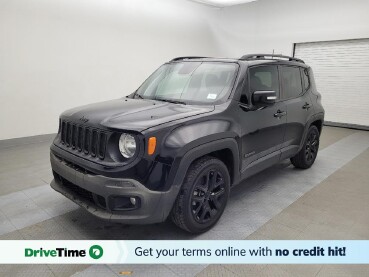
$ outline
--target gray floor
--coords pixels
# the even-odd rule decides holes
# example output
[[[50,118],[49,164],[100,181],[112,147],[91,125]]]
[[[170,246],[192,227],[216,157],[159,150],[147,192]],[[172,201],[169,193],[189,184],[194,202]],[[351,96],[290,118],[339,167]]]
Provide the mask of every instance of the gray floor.
[[[269,239],[272,235],[265,231],[260,234],[258,232],[300,200],[342,169],[369,151],[369,132],[330,127],[326,127],[322,135],[320,152],[316,163],[311,169],[304,171],[294,169],[287,160],[251,178],[233,190],[229,204],[221,220],[211,231],[199,236],[190,235],[179,230],[170,222],[148,226],[125,226],[105,222],[95,218],[49,188],[48,184],[52,179],[48,159],[48,148],[50,140],[26,145],[0,147],[0,239],[243,239],[255,237],[259,239]],[[192,276],[197,274],[210,276],[215,272],[219,274],[224,271],[224,276],[240,276],[239,271],[220,266],[192,265],[163,265],[153,266],[133,265],[73,266],[41,265],[32,267],[28,266],[0,266],[0,274],[25,275],[30,271],[47,276],[93,275],[110,276],[118,276],[120,271],[133,271],[135,276],[150,276],[159,274],[163,276]],[[280,234],[279,238],[294,239],[285,235],[286,229],[277,222],[276,226],[272,225],[273,234]],[[364,157],[364,167],[369,168],[369,160]],[[368,179],[363,179],[364,187],[369,186]],[[369,208],[368,204],[360,208],[363,212]],[[340,239],[350,238],[343,232]],[[309,198],[318,198],[318,194]],[[267,270],[263,275],[269,275]],[[347,176],[348,180],[354,176]],[[316,239],[320,238],[317,234]]]

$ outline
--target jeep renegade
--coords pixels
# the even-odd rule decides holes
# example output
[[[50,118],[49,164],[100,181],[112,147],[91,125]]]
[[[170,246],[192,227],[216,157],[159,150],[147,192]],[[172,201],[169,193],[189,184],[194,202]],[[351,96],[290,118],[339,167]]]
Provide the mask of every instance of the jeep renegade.
[[[133,93],[121,99],[83,106],[66,111],[60,117],[59,131],[51,147],[50,155],[54,179],[51,183],[52,188],[61,193],[96,216],[112,221],[130,224],[146,224],[164,222],[169,216],[176,225],[189,232],[198,233],[206,231],[216,224],[226,207],[231,187],[248,177],[285,159],[290,159],[295,167],[303,169],[311,167],[317,156],[324,117],[324,110],[321,104],[321,97],[316,88],[312,71],[302,60],[287,56],[263,54],[253,54],[237,59],[228,59],[197,57],[184,57],[176,58],[161,66]]]

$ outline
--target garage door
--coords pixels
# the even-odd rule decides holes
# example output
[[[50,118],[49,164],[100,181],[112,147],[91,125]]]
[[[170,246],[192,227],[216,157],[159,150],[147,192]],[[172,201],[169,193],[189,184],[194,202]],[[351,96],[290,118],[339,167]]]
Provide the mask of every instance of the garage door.
[[[295,44],[295,56],[304,60],[313,70],[318,90],[322,95],[322,100],[326,113],[325,121],[343,124],[369,126],[369,39],[359,39],[357,40],[348,40],[323,42],[301,43]]]

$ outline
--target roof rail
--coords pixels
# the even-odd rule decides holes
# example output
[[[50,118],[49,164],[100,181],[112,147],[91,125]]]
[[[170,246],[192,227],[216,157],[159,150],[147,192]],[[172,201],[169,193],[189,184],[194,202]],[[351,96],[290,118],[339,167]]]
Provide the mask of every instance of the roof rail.
[[[279,58],[283,59],[287,59],[290,61],[292,61],[304,63],[304,61],[300,59],[294,57],[282,55],[270,54],[247,54],[249,55],[245,55],[240,58],[242,60],[251,60],[268,59],[265,57],[271,57],[271,59]]]
[[[206,58],[208,57],[194,56],[185,56],[181,57],[177,57],[171,60],[171,61],[175,61],[189,59],[197,59]]]

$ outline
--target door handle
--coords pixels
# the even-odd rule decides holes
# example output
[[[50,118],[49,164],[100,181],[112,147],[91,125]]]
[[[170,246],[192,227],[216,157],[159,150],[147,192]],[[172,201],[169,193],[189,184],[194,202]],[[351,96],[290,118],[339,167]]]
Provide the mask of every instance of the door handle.
[[[284,111],[278,110],[274,115],[274,117],[280,118],[286,115],[287,114],[286,111]]]
[[[302,108],[307,110],[312,107],[311,106],[310,104],[306,102]]]

